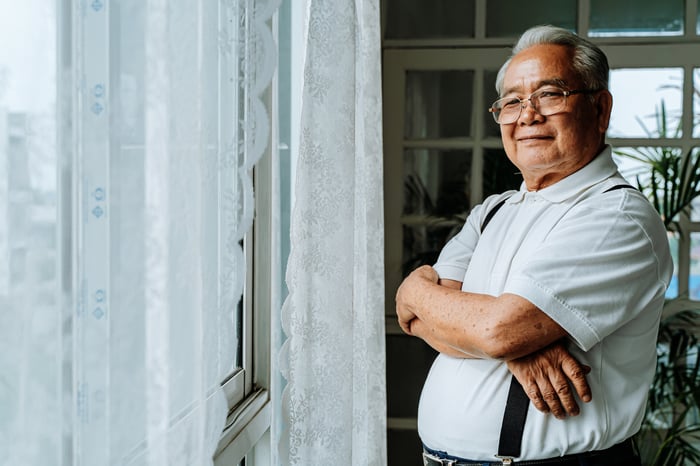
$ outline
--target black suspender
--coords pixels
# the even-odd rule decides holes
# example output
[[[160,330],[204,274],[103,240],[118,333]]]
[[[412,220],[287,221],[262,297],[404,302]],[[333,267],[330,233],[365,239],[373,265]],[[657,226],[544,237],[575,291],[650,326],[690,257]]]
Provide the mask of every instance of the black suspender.
[[[619,185],[616,185],[609,188],[602,192],[605,193],[616,190],[621,189],[627,188],[632,189],[637,189],[632,186],[627,184],[623,184]]]
[[[506,465],[505,459],[519,457],[521,452],[521,445],[524,428],[530,401],[523,388],[515,377],[512,375],[501,428],[497,457],[501,458]]]
[[[482,234],[484,230],[493,217],[496,213],[505,203],[508,198],[505,198],[498,203],[487,213],[485,218],[481,226],[481,232]]]
[[[502,460],[504,464],[512,464],[512,459],[520,456],[523,432],[529,406],[529,399],[521,385],[514,376],[511,376],[511,380],[503,418],[499,441],[498,452],[496,456]],[[505,198],[498,203],[487,213],[481,226],[481,234],[497,212],[505,203],[508,198]],[[606,189],[603,193],[626,188],[636,189],[632,186],[627,184],[619,184]]]

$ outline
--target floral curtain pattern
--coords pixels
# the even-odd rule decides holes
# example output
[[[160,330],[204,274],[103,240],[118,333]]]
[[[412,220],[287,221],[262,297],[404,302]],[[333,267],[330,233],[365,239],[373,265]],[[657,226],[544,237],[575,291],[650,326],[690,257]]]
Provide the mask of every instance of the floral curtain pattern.
[[[289,293],[282,310],[282,322],[287,339],[283,345],[280,362],[287,383],[283,393],[284,431],[278,434],[278,451],[281,463],[287,465],[335,464],[386,465],[385,429],[384,296],[380,41],[379,4],[370,0],[310,0],[308,13],[301,125],[301,141],[295,186],[295,202],[291,223],[291,253],[286,275]]]
[[[30,30],[39,20],[56,33],[57,43],[14,42],[26,56],[44,59],[45,49],[59,51],[47,59],[52,93],[39,113],[29,108],[11,109],[12,98],[0,99],[0,380],[0,465],[210,465],[224,425],[228,405],[219,384],[239,366],[238,306],[245,278],[245,263],[240,244],[254,218],[251,170],[269,144],[269,113],[262,99],[275,71],[276,51],[269,22],[280,0],[235,0],[176,2],[163,0],[77,1],[26,3],[32,7],[23,26]],[[1,62],[0,96],[11,95],[29,74]],[[16,5],[2,2],[0,14],[11,17]]]

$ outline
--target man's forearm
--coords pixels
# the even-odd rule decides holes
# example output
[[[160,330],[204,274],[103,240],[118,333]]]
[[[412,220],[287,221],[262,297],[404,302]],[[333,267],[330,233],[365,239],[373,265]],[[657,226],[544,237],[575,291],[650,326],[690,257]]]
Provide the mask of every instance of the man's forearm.
[[[415,316],[427,326],[432,333],[431,340],[437,341],[466,353],[482,358],[513,359],[524,356],[544,347],[566,335],[565,331],[549,317],[527,300],[514,295],[503,295],[498,297],[482,294],[465,292],[438,285],[437,273],[430,267],[425,266],[418,269],[406,278],[397,293],[397,312],[400,321],[407,323]]]
[[[410,326],[411,335],[420,338],[435,350],[441,353],[455,358],[468,359],[479,359],[479,357],[468,353],[460,349],[450,345],[445,342],[438,340],[428,326],[419,319],[417,318],[411,321]]]
[[[502,358],[508,361],[508,367],[525,388],[528,395],[538,409],[551,412],[558,418],[578,414],[579,408],[571,390],[570,383],[584,402],[590,401],[590,389],[584,375],[591,369],[582,365],[572,357],[560,340],[567,334],[541,311],[522,298],[515,297],[511,301],[503,300],[511,307],[513,315],[500,316],[510,325],[510,335],[528,334],[521,327],[529,325],[534,331],[533,343],[513,347],[525,352],[520,358],[515,351]],[[404,329],[408,334],[419,337],[440,353],[456,358],[469,359],[493,358],[479,346],[478,336],[484,322],[472,322],[471,326],[463,327],[470,320],[463,317],[473,317],[474,305],[482,316],[485,310],[494,313],[503,312],[503,308],[489,306],[495,298],[461,291],[461,282],[438,279],[434,269],[427,267],[408,277],[397,293],[397,313]],[[466,338],[478,351],[467,351],[464,344],[456,345],[454,341],[464,342]],[[451,327],[445,328],[444,318],[452,318]],[[559,342],[548,346],[542,343],[552,339]],[[485,325],[493,325],[490,320]]]

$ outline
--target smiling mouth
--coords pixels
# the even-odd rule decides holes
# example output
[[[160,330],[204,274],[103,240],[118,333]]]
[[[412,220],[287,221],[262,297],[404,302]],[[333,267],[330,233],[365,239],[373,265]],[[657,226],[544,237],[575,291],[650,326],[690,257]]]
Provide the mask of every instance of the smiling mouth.
[[[529,136],[525,137],[517,138],[517,141],[520,142],[541,141],[554,139],[552,137],[548,136]]]

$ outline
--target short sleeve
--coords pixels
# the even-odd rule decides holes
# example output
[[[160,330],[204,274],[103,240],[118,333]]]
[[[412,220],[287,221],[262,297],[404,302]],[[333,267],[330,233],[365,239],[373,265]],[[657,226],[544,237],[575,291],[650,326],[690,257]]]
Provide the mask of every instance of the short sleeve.
[[[550,232],[537,249],[528,252],[526,260],[520,261],[505,286],[504,291],[524,297],[540,308],[567,331],[582,349],[587,350],[630,320],[634,319],[647,309],[659,310],[672,272],[672,267],[666,234],[657,214],[639,193],[620,193],[612,196],[616,201],[607,199],[596,204],[590,202],[571,210]],[[648,316],[653,322],[658,316]]]

